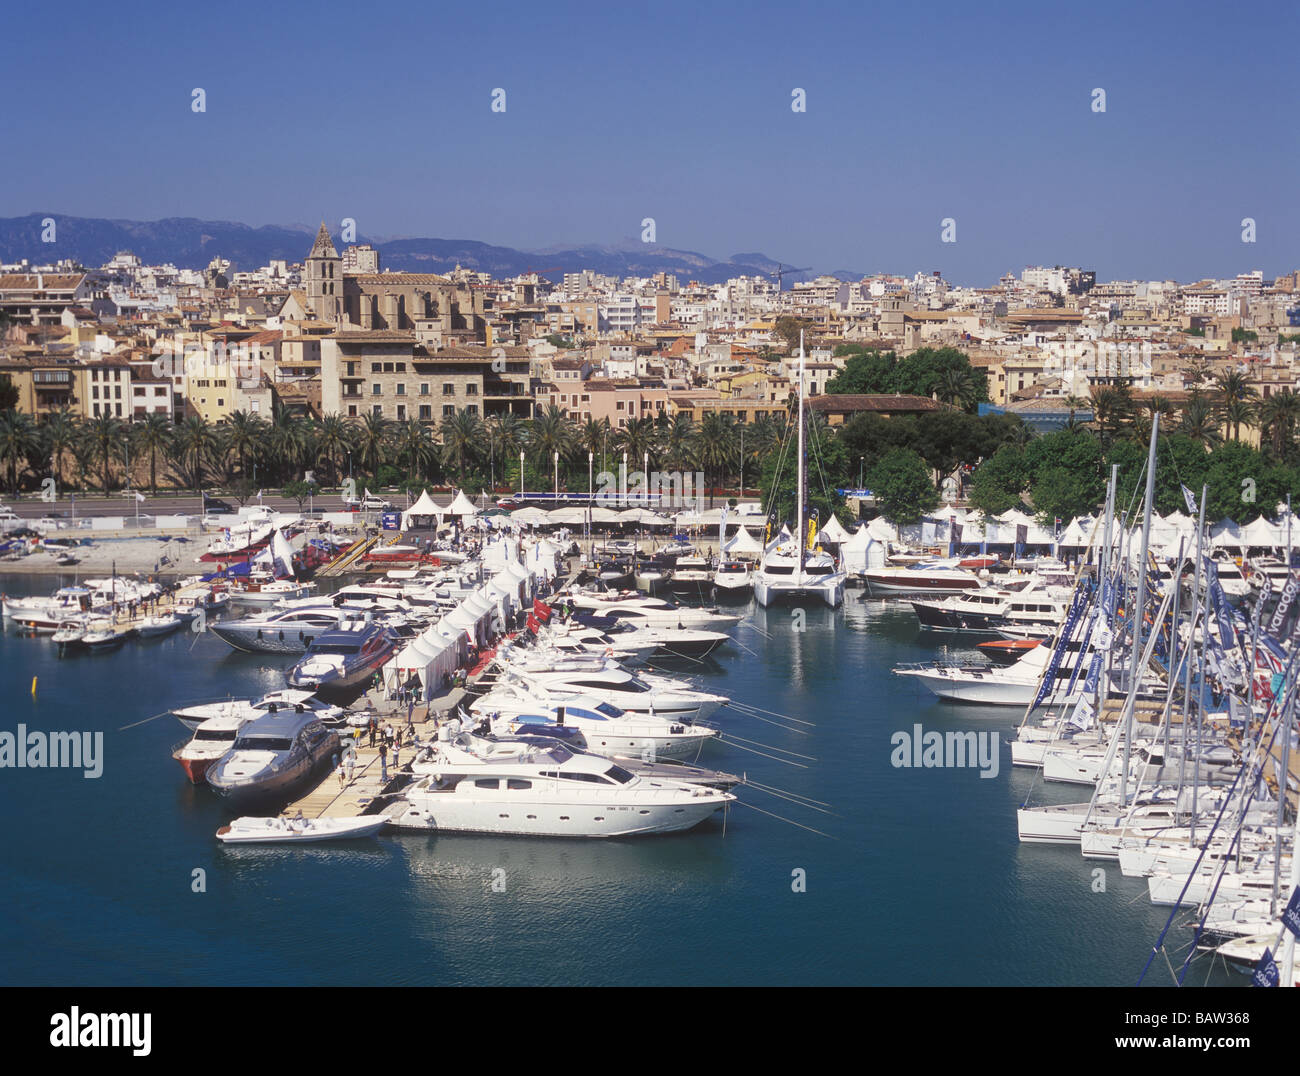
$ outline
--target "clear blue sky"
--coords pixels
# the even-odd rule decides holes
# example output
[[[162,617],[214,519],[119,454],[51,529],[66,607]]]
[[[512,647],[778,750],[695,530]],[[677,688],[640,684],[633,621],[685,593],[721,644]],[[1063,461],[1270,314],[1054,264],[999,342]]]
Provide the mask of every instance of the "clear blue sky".
[[[388,3],[380,4],[20,4],[4,14],[5,167],[0,178],[0,217],[37,211],[145,220],[175,215],[279,225],[355,218],[362,234],[469,238],[527,249],[636,240],[643,217],[656,218],[659,243],[720,258],[755,250],[800,266],[912,273],[940,268],[950,280],[984,284],[1028,264],[1080,264],[1108,277],[1189,279],[1261,268],[1267,277],[1300,267],[1300,156],[1295,135],[1300,8],[1295,2],[923,4],[691,3]],[[956,218],[957,243],[940,243],[940,221]],[[1240,220],[1257,220],[1258,242],[1242,244]],[[807,113],[791,112],[792,88],[807,90]],[[207,112],[191,112],[192,88],[207,90]],[[490,111],[493,88],[506,89],[507,112]],[[1106,113],[1091,111],[1093,88],[1106,89]]]

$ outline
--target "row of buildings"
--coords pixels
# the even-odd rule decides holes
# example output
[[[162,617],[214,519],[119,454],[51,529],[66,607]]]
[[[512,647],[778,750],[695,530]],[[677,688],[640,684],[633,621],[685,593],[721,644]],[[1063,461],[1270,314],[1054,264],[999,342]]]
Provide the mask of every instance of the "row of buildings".
[[[620,280],[583,270],[553,283],[533,274],[502,281],[459,268],[447,274],[384,271],[373,247],[348,247],[340,254],[323,223],[302,263],[276,262],[242,273],[218,257],[202,271],[147,265],[125,252],[93,272],[71,264],[0,266],[0,370],[18,389],[20,409],[40,417],[66,407],[85,417],[199,416],[217,422],[234,412],[324,414],[434,423],[461,412],[526,418],[552,404],[578,421],[607,419],[614,429],[640,418],[718,411],[743,422],[783,411],[797,386],[797,364],[777,331],[780,318],[797,317],[809,326],[804,389],[836,421],[864,409],[890,414],[934,409],[938,402],[910,397],[817,400],[843,365],[846,344],[908,352],[923,347],[958,346],[987,374],[992,403],[1049,425],[1100,384],[1127,383],[1138,396],[1161,394],[1177,403],[1206,371],[1241,370],[1264,395],[1294,386],[1300,323],[1300,272],[1269,281],[1258,270],[1223,280],[1098,282],[1093,272],[1071,267],[1030,267],[985,289],[950,285],[938,271],[901,277],[878,274],[850,282],[824,276],[780,289],[774,280],[746,276],[711,286],[665,274]]]

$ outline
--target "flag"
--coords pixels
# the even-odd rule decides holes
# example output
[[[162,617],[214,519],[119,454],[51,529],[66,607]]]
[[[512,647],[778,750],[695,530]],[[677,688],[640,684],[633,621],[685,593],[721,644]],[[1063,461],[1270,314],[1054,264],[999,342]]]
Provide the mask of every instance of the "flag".
[[[1268,629],[1269,633],[1275,636],[1280,636],[1291,605],[1300,589],[1300,574],[1292,573],[1288,577],[1279,597],[1277,606],[1269,622]],[[1263,592],[1261,592],[1260,607],[1262,611]],[[1267,586],[1271,587],[1271,583],[1267,583],[1267,577],[1265,577]]]
[[[528,628],[533,634],[537,634],[540,630],[541,624],[530,612],[526,620],[526,624]]]
[[[552,613],[551,607],[544,603],[539,599],[534,598],[533,613],[542,624],[548,623]]]
[[[1300,886],[1297,886],[1284,910],[1281,918],[1284,926],[1292,932],[1296,937],[1300,939]]]
[[[1184,485],[1180,485],[1180,489],[1183,495],[1188,511],[1189,515],[1194,516],[1198,515],[1198,510],[1195,497],[1192,491]]]
[[[1270,949],[1266,947],[1262,956],[1251,979],[1252,986],[1261,987],[1275,987],[1279,985],[1280,976],[1278,967]]]
[[[145,502],[146,498],[141,494],[139,492],[135,492],[134,495],[136,501],[141,503]]]

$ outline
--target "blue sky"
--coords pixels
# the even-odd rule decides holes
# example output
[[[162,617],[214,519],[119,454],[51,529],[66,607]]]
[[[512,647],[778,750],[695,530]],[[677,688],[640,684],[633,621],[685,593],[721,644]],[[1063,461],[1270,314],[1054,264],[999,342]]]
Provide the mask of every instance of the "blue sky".
[[[356,219],[361,234],[469,238],[527,249],[637,241],[643,217],[655,218],[659,243],[720,258],[755,250],[800,266],[908,273],[941,269],[950,280],[983,285],[1029,264],[1078,264],[1112,277],[1200,278],[1261,268],[1267,277],[1300,267],[1296,57],[1300,4],[1269,1],[1244,7],[1221,4],[675,4],[387,3],[381,4],[59,5],[57,21],[33,4],[7,10],[1,79],[8,164],[0,177],[0,217],[36,212],[137,219],[179,216],[284,224]],[[1257,242],[1241,243],[1241,218],[1256,219]],[[956,219],[956,243],[940,243],[941,220]],[[191,112],[192,88],[206,90],[207,112]],[[791,112],[793,88],[806,90],[807,112]],[[506,89],[506,113],[490,111],[495,87]],[[1095,87],[1106,89],[1106,113],[1091,111]]]

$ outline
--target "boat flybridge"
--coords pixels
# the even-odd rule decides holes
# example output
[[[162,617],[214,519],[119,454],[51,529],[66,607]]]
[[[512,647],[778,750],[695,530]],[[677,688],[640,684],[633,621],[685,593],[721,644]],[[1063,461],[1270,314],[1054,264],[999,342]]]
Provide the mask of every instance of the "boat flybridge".
[[[420,764],[421,775],[385,813],[392,826],[406,829],[560,837],[618,837],[676,832],[692,828],[737,798],[718,788],[671,779],[638,776],[606,757],[574,750],[557,741],[482,739],[458,730],[456,722],[442,729],[429,759]]]
[[[636,674],[611,662],[574,659],[551,665],[511,661],[503,666],[499,683],[505,686],[515,681],[530,692],[590,694],[636,715],[658,716],[672,721],[689,722],[704,720],[730,701],[726,696],[695,690],[674,679],[646,673]]]
[[[806,518],[806,478],[804,400],[805,393],[803,337],[801,333],[799,359],[796,476],[797,493],[794,535],[788,539],[780,538],[767,545],[757,568],[752,575],[754,595],[759,604],[765,607],[784,601],[809,599],[821,601],[833,608],[842,605],[847,575],[834,558],[816,543],[814,524]],[[769,510],[775,513],[775,499]]]
[[[641,595],[636,592],[600,592],[573,590],[563,595],[577,609],[614,617],[632,626],[687,628],[718,630],[738,623],[742,617],[695,607],[679,606],[661,598]]]

